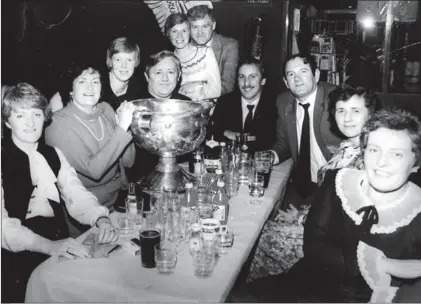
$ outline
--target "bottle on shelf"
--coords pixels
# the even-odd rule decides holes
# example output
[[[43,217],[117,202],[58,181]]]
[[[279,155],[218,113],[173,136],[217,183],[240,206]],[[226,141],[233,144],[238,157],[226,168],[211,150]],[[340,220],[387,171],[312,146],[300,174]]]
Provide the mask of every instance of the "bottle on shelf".
[[[218,189],[215,195],[213,202],[213,217],[214,219],[218,219],[222,225],[226,225],[228,220],[229,210],[229,200],[225,190],[225,184],[223,180],[221,180],[217,182]]]

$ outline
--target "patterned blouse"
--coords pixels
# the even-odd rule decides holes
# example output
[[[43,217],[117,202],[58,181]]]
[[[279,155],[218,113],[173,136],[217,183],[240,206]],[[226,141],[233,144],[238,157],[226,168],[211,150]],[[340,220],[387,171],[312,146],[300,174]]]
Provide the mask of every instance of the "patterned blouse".
[[[342,141],[337,149],[329,161],[318,170],[318,185],[320,186],[323,180],[327,170],[331,170],[343,168],[350,168],[363,169],[364,167],[363,158],[360,147],[355,147],[353,143],[347,140]]]
[[[200,88],[200,92],[194,92],[193,95],[189,96],[192,100],[197,100],[199,94],[202,99],[218,98],[221,94],[221,83],[219,67],[214,54],[212,48],[206,46],[202,47],[197,47],[193,48],[195,53],[188,56],[183,55],[184,58],[189,57],[192,59],[181,63],[182,73],[182,78],[181,85],[191,82],[199,81],[203,81],[203,87]],[[178,56],[179,50],[175,50],[175,54]],[[179,93],[183,94],[181,89]]]

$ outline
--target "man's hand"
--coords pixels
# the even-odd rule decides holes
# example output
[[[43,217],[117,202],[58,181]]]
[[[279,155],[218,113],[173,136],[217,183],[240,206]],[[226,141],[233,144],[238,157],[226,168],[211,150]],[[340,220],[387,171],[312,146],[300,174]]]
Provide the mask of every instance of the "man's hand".
[[[228,130],[224,131],[224,136],[231,140],[236,140],[236,132],[230,131],[231,130]]]
[[[290,204],[289,207],[290,209],[286,211],[278,210],[278,214],[275,219],[275,221],[281,220],[280,221],[292,224],[293,222],[298,220],[299,211],[294,206]]]

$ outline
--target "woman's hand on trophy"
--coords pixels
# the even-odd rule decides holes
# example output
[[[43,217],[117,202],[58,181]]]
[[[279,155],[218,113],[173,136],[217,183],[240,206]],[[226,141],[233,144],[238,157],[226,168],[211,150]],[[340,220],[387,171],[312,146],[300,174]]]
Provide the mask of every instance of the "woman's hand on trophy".
[[[133,113],[135,109],[134,103],[123,101],[119,107],[116,112],[116,121],[117,125],[121,127],[123,130],[127,131],[131,124],[133,117]]]

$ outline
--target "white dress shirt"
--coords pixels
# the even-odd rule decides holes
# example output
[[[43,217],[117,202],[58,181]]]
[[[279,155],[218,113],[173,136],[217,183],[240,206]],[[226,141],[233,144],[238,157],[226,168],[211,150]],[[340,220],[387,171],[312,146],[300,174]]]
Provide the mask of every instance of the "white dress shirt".
[[[245,121],[247,116],[249,112],[249,109],[246,107],[249,105],[254,105],[254,107],[252,111],[253,118],[254,118],[255,112],[259,102],[260,98],[260,96],[258,96],[253,102],[249,102],[242,97],[241,96],[242,104],[242,117],[243,129],[244,127]]]
[[[317,142],[314,132],[314,108],[316,100],[317,88],[313,93],[309,95],[307,99],[303,102],[300,103],[305,104],[310,103],[310,105],[308,109],[310,122],[310,154],[311,178],[312,182],[317,183],[317,173],[320,167],[326,163],[326,160]],[[296,114],[297,142],[298,140],[298,151],[300,151],[300,145],[302,128],[305,112],[302,106],[299,105],[300,101],[296,100],[297,103],[296,108],[297,109]]]

